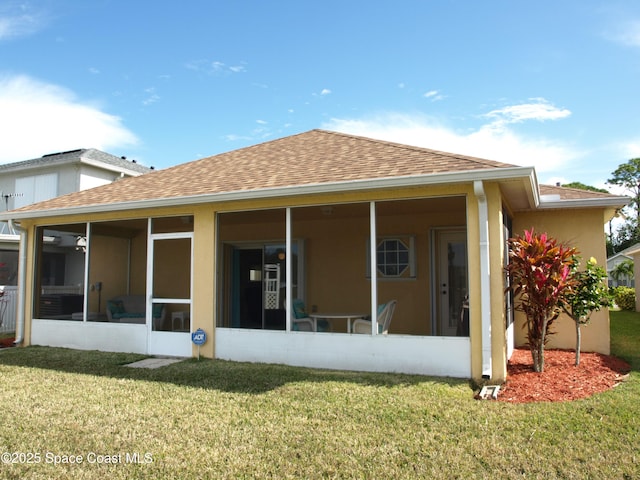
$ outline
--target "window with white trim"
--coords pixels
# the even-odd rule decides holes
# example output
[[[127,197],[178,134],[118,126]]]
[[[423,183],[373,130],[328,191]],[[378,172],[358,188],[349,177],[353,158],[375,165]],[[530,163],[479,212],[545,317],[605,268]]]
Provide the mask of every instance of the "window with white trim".
[[[379,238],[376,247],[376,260],[378,276],[382,278],[395,278],[412,279],[416,277],[414,236],[395,236],[389,237]],[[367,276],[370,277],[370,260],[368,257],[367,272]]]

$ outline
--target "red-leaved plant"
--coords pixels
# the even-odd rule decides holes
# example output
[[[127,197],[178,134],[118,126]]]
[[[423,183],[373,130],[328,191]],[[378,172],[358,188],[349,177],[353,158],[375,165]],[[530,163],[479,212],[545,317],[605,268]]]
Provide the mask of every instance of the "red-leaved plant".
[[[545,234],[535,234],[533,230],[524,231],[524,235],[509,239],[509,263],[506,268],[510,278],[510,283],[517,301],[515,308],[524,312],[526,318],[527,338],[533,361],[534,371],[544,372],[544,347],[552,333],[551,326],[561,312],[561,301],[564,295],[570,291],[574,282],[571,275],[574,258],[577,254],[577,249],[559,243]]]

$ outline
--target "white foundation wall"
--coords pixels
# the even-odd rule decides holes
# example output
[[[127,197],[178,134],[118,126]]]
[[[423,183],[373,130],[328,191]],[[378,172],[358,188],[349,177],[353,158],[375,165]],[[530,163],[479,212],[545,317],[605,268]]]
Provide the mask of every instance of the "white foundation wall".
[[[147,326],[135,324],[120,324],[105,322],[87,322],[56,320],[42,320],[34,319],[32,323],[31,336],[31,344],[35,345],[70,348],[84,350],[96,350],[114,352],[123,352],[147,354]]]
[[[378,372],[389,372],[467,378],[471,376],[471,352],[469,338],[451,337],[434,337],[399,335],[354,335],[307,332],[290,332],[216,328],[215,345],[216,358],[227,360],[279,364],[329,369]]]

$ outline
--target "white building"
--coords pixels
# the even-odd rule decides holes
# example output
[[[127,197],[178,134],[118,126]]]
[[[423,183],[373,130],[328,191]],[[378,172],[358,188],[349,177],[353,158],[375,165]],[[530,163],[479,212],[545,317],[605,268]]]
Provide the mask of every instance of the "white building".
[[[10,210],[63,195],[107,184],[122,178],[138,176],[153,170],[133,161],[94,149],[79,149],[70,151],[44,155],[38,158],[0,165],[0,210]],[[0,301],[0,332],[12,332],[15,328],[15,294],[18,270],[18,250],[19,234],[6,222],[0,222],[0,287],[4,293]],[[72,248],[79,248],[82,239],[65,239],[65,244],[71,241]],[[59,243],[49,248],[51,257],[55,257],[55,251],[66,247]],[[73,265],[58,265],[57,268],[73,269]]]
[[[618,265],[626,261],[634,261],[630,251],[637,250],[640,245],[637,244],[607,258],[607,263],[608,285],[612,288],[620,286],[635,287],[635,280],[633,275],[623,275],[617,278],[612,274]]]

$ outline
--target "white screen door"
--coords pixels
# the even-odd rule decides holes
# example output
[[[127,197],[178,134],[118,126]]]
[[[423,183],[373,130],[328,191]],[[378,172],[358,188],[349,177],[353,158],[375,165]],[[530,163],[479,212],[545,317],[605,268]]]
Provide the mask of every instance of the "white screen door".
[[[148,290],[151,294],[147,306],[147,322],[149,330],[149,353],[157,355],[191,356],[192,352],[191,332],[192,298],[192,282],[193,260],[192,247],[193,233],[173,233],[152,234],[149,244],[148,267]]]

